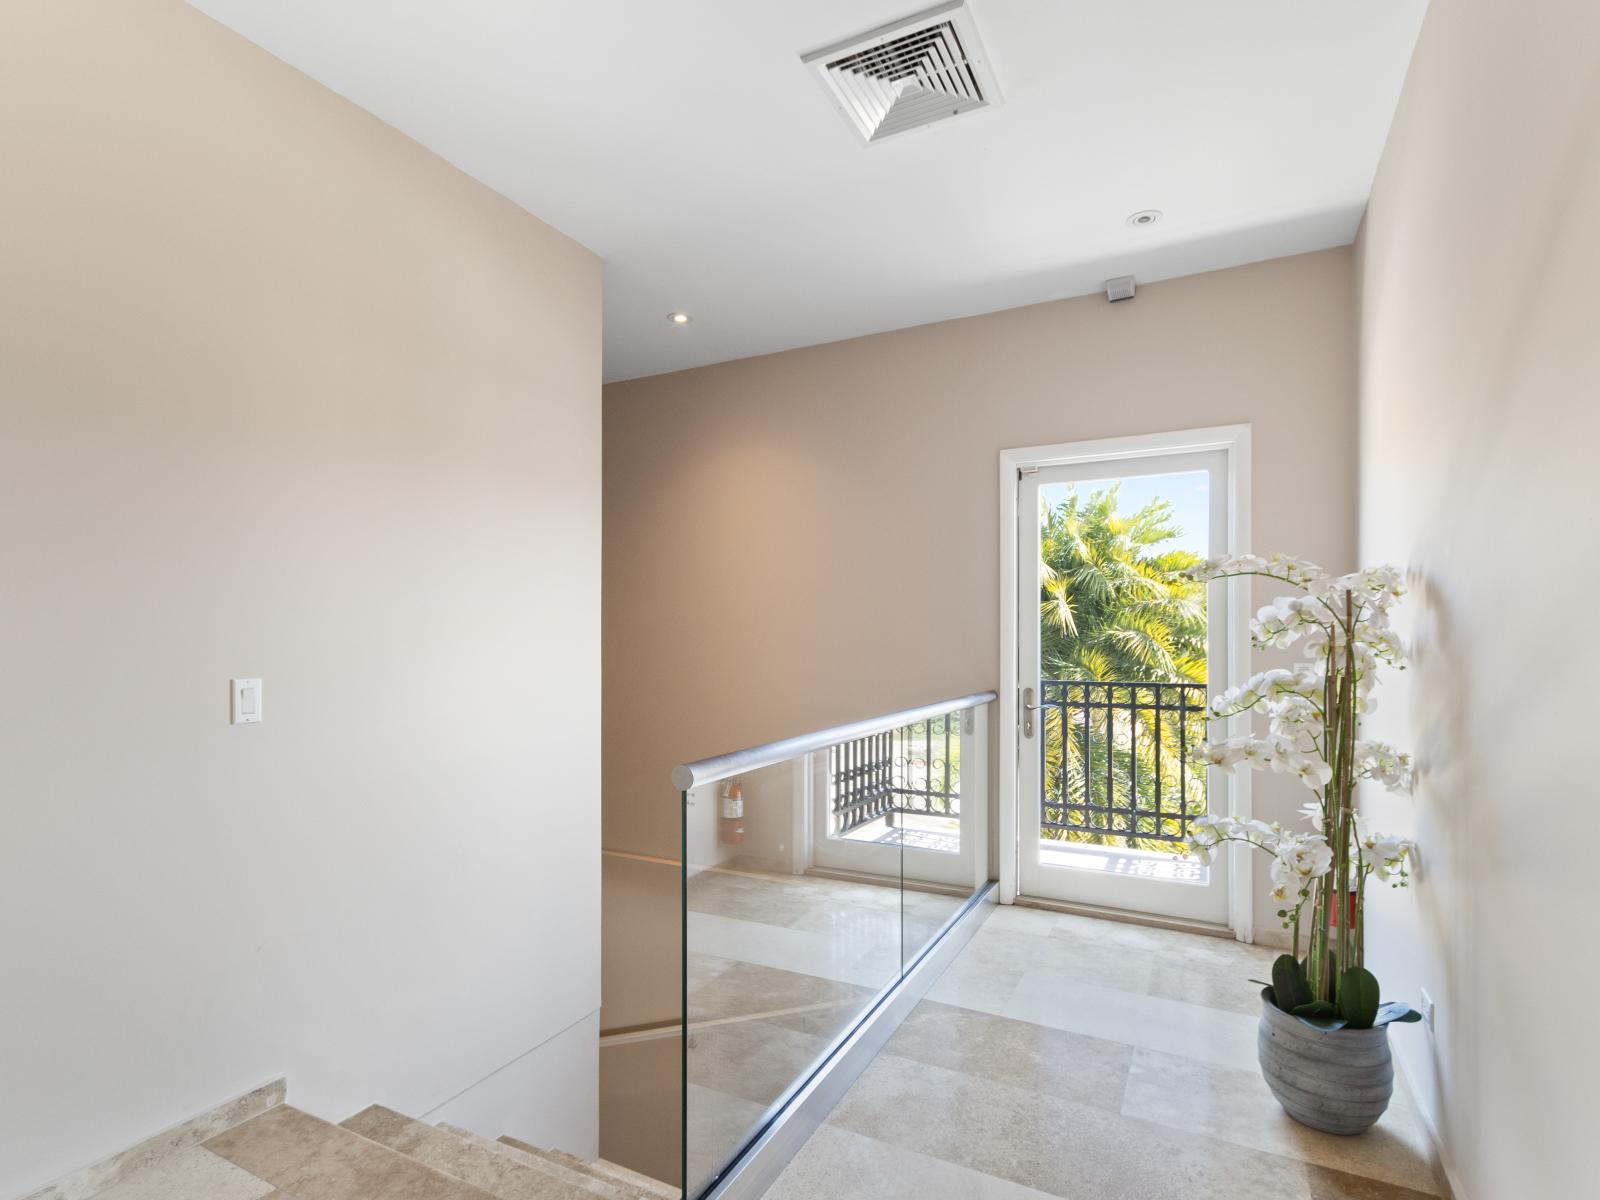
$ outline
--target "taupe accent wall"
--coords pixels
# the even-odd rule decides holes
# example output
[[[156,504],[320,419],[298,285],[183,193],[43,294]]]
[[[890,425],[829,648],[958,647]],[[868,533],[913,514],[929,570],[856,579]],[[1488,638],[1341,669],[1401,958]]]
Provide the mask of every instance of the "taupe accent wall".
[[[1360,243],[1360,542],[1363,558],[1406,564],[1413,578],[1404,634],[1415,643],[1416,665],[1385,695],[1375,731],[1416,749],[1420,766],[1415,799],[1369,794],[1361,802],[1380,826],[1415,836],[1421,847],[1415,879],[1404,892],[1380,892],[1368,923],[1370,959],[1387,995],[1414,1001],[1425,988],[1436,1002],[1435,1029],[1398,1028],[1391,1039],[1440,1138],[1457,1200],[1590,1195],[1597,1186],[1591,1133],[1600,1122],[1593,1070],[1600,1059],[1600,961],[1593,952],[1597,904],[1593,709],[1600,664],[1591,611],[1600,587],[1597,449],[1600,437],[1600,9],[1589,0],[1436,0],[1427,16],[1380,169]]]
[[[19,1195],[274,1078],[288,1076],[290,1101],[336,1121],[375,1100],[423,1115],[524,1054],[587,1029],[587,1045],[563,1050],[569,1073],[539,1085],[565,1097],[568,1148],[593,1151],[599,960],[600,262],[595,256],[373,118],[176,0],[11,0],[0,23],[0,1068],[0,1195]],[[263,723],[229,726],[229,677],[265,679]]]
[[[1254,546],[1304,554],[1336,570],[1354,565],[1355,405],[1352,251],[1342,248],[1145,286],[1133,302],[1073,299],[618,384],[605,388],[605,843],[608,849],[670,857],[677,853],[678,811],[668,776],[674,763],[996,685],[999,678],[999,452],[1006,448],[1245,422],[1254,430]],[[673,987],[657,985],[677,953],[676,894],[671,869],[613,859],[618,886],[608,892],[604,1029],[670,1019],[678,1009]],[[1256,788],[1258,815],[1292,820],[1304,789],[1280,777],[1262,777]],[[1263,937],[1279,932],[1262,886],[1255,921]]]

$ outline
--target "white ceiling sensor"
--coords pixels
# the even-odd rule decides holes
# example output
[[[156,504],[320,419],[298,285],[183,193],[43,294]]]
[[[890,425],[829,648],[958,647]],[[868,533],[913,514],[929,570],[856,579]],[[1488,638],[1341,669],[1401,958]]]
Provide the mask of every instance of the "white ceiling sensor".
[[[913,16],[803,55],[801,60],[818,74],[819,81],[866,144],[1000,103],[1001,96],[966,0],[951,0]]]

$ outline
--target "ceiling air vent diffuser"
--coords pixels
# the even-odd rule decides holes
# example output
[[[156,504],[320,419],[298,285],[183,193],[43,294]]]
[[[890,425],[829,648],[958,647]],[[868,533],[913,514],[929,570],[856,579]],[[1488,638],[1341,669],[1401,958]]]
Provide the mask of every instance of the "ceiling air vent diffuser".
[[[867,144],[1001,102],[971,14],[963,0],[954,0],[898,22],[801,56],[804,63],[816,71],[822,84]]]

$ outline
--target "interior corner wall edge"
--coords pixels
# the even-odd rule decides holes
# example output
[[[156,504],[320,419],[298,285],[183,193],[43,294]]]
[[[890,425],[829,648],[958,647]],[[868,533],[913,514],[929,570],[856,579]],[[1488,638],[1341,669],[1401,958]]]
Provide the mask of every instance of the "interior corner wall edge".
[[[1584,0],[1435,0],[1422,29],[1358,245],[1360,284],[1360,542],[1363,560],[1402,563],[1412,575],[1402,632],[1413,645],[1414,666],[1386,688],[1373,733],[1415,750],[1420,773],[1414,798],[1367,794],[1361,801],[1377,825],[1420,842],[1417,870],[1404,891],[1380,891],[1368,924],[1370,961],[1388,996],[1415,1001],[1425,989],[1436,1003],[1434,1027],[1396,1027],[1392,1039],[1435,1129],[1456,1200],[1588,1194],[1595,1182],[1590,1132],[1600,1121],[1593,1074],[1600,1050],[1592,999],[1600,990],[1600,960],[1589,950],[1596,903],[1591,709],[1600,656],[1587,613],[1600,589],[1595,448],[1600,442],[1600,292],[1600,8]]]
[[[278,1075],[289,1077],[291,1101],[336,1121],[374,1100],[422,1113],[592,1014],[599,1004],[600,263],[590,252],[178,0],[14,0],[0,47],[0,529],[6,562],[0,588],[0,945],[6,949],[0,1000],[0,1195],[22,1194]],[[264,722],[230,727],[228,680],[264,678]]]

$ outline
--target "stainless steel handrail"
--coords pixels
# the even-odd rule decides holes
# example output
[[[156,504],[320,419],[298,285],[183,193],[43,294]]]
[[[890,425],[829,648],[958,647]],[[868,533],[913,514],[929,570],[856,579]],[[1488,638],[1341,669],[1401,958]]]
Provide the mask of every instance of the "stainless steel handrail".
[[[672,769],[673,786],[681,791],[775,764],[800,755],[953,712],[971,708],[997,700],[997,693],[991,690],[850,723],[680,765]]]

